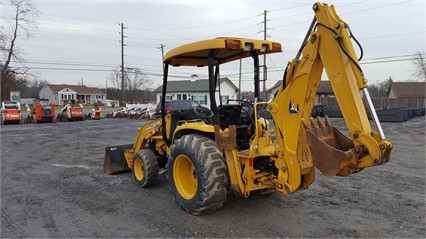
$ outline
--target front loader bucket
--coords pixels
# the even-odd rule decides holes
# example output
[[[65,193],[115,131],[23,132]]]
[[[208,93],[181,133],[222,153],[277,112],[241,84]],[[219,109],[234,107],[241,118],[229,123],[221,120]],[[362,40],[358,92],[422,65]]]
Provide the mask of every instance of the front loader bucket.
[[[336,176],[334,175],[345,176],[360,171],[357,167],[360,154],[362,150],[355,147],[353,142],[334,127],[333,128],[327,116],[325,123],[319,117],[317,123],[311,117],[311,121],[308,125],[305,121],[306,138],[310,148],[313,161],[315,166],[323,175],[330,176]]]
[[[107,146],[105,149],[105,155],[103,165],[103,171],[106,173],[110,174],[130,170],[130,169],[127,164],[125,159],[124,152],[133,148],[133,144],[127,144],[129,145],[111,146]]]

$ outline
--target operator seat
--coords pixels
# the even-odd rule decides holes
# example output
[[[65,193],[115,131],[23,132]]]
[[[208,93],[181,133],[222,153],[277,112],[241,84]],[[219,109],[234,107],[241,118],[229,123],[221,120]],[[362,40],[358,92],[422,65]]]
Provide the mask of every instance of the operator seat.
[[[221,127],[222,129],[227,128],[230,126],[228,125],[233,125],[240,126],[240,120],[242,105],[237,105],[227,104],[225,105],[219,105],[218,108],[218,114],[220,119]]]
[[[249,142],[250,136],[248,130],[250,126],[242,122],[241,115],[242,105],[236,105],[228,104],[226,105],[222,105],[218,106],[218,113],[220,120],[220,125],[222,129],[228,128],[230,124],[231,125],[235,125],[237,130],[236,134],[237,146],[239,150],[244,150],[249,148]]]

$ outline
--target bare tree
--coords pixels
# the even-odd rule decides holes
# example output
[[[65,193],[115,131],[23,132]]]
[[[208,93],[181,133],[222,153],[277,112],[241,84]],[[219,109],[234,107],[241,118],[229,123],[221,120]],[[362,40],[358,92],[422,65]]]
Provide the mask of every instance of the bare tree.
[[[21,53],[16,44],[17,39],[20,38],[26,39],[30,37],[30,30],[36,27],[35,19],[41,14],[31,0],[9,0],[9,4],[13,7],[14,13],[11,21],[4,16],[2,20],[10,25],[10,32],[3,29],[0,34],[0,50],[3,56],[2,63],[0,64],[1,70],[1,100],[7,99],[10,91],[13,87],[17,78],[24,79],[29,75],[28,70],[30,69],[25,69],[21,70],[13,69],[9,66],[12,59],[19,60]],[[25,37],[18,33],[25,33]]]
[[[140,95],[142,90],[146,88],[149,85],[150,81],[140,68],[134,68],[125,71],[124,78],[124,87],[126,94],[126,100],[132,103],[140,100],[142,96]],[[122,89],[121,70],[117,67],[113,69],[108,78],[114,87],[118,89]]]
[[[417,51],[419,52],[416,52],[415,56],[412,61],[412,63],[415,67],[415,72],[414,70],[413,76],[416,80],[421,81],[426,81],[426,65],[425,52],[421,51]]]
[[[41,89],[45,86],[49,84],[50,83],[46,80],[43,80],[35,79],[29,83],[29,87],[31,91],[30,94],[32,95],[29,97],[37,98],[39,97],[39,93]]]
[[[127,82],[126,81],[127,89],[128,89],[131,102],[140,101],[142,97],[141,93],[142,92],[140,91],[148,87],[149,81],[148,77],[146,76],[140,68],[135,68],[130,72],[126,72],[126,76]]]
[[[114,67],[116,68],[113,68],[108,77],[107,77],[109,81],[110,81],[114,88],[118,89],[122,89],[121,78],[121,73],[118,67]]]
[[[378,82],[374,84],[369,85],[369,91],[372,98],[380,98],[387,97],[392,83],[393,81],[392,77],[389,77],[388,79],[381,81]]]

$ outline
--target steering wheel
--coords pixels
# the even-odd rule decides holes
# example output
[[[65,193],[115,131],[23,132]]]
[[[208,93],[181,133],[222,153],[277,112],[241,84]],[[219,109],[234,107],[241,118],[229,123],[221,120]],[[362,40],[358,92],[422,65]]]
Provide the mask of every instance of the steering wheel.
[[[193,112],[198,116],[202,118],[209,118],[213,117],[213,111],[212,111],[209,109],[205,107],[201,106],[197,106],[193,108]]]

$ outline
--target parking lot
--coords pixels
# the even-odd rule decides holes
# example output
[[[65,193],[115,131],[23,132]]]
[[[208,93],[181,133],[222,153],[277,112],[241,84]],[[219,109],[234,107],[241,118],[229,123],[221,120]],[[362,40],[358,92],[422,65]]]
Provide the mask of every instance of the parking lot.
[[[401,123],[383,123],[385,135],[395,144],[389,164],[364,170],[348,177],[324,177],[318,171],[316,181],[309,189],[286,196],[276,194],[260,196],[252,196],[248,199],[237,198],[230,193],[224,206],[216,212],[203,216],[194,216],[183,211],[177,207],[168,188],[168,181],[165,175],[160,175],[158,184],[153,188],[141,189],[135,184],[130,173],[108,175],[101,172],[105,146],[133,143],[138,128],[148,120],[108,119],[38,124],[9,125],[1,127],[1,237],[73,238],[114,237],[263,237],[301,237],[375,237],[425,238],[425,118],[421,117]],[[343,126],[343,119],[332,119],[335,125]]]

